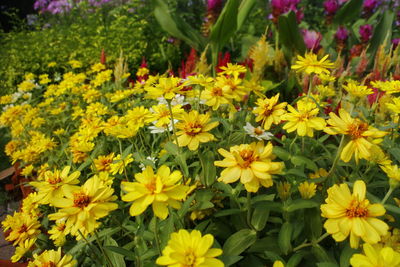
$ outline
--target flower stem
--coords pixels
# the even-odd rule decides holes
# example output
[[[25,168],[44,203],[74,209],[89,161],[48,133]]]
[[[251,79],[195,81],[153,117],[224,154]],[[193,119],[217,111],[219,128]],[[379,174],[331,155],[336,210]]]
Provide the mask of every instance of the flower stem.
[[[339,161],[342,150],[345,135],[342,135],[337,152],[336,156],[335,157],[334,161],[331,168],[328,173],[327,177],[330,177],[336,168],[338,161]]]
[[[255,230],[252,224],[251,223],[251,211],[252,213],[251,204],[251,192],[247,192],[247,213],[246,220],[248,225],[251,229]]]
[[[294,252],[306,247],[313,246],[317,245],[319,243],[325,239],[325,238],[329,236],[329,232],[328,234],[327,232],[321,236],[315,241],[308,243],[304,242],[304,243],[294,248],[293,251]]]
[[[123,153],[122,148],[122,144],[120,139],[118,139],[120,152],[121,158],[123,165],[123,169],[125,177],[127,181],[130,181],[127,174],[125,166],[125,160],[121,157],[124,155],[122,155]]]
[[[156,245],[158,252],[161,257],[162,253],[160,246],[160,242],[158,234],[158,219],[157,217],[153,217],[155,218],[155,227],[154,232]]]
[[[109,256],[105,251],[100,241],[100,239],[98,235],[96,230],[94,230],[95,237],[97,242],[99,246],[101,251],[105,257],[110,267],[114,267],[114,264],[113,263],[109,257]]]
[[[392,193],[394,191],[394,187],[391,186],[388,191],[384,197],[381,202],[382,205],[385,204],[385,203]]]
[[[171,101],[169,100],[167,100],[167,102],[171,118],[171,122],[173,131],[174,138],[177,146],[178,146],[178,149],[181,149],[179,148],[178,137],[177,139],[175,124],[172,110]]]

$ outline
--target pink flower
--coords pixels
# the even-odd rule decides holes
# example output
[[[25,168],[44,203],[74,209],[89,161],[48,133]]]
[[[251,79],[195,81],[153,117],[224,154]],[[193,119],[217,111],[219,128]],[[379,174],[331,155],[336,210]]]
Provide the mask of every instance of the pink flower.
[[[304,29],[303,31],[302,29],[303,38],[306,46],[308,50],[310,50],[314,52],[317,52],[321,47],[320,43],[322,39],[322,34],[318,32],[311,30],[311,31]]]

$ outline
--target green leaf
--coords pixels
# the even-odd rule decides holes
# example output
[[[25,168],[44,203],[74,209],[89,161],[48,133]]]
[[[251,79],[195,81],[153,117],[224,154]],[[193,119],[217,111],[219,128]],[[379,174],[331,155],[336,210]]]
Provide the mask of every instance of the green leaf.
[[[119,254],[127,257],[128,260],[135,260],[136,255],[135,254],[134,252],[121,247],[115,246],[105,245],[107,246],[104,246],[105,249],[111,251],[111,252]]]
[[[285,266],[288,267],[294,267],[298,266],[298,265],[301,261],[303,257],[304,257],[306,253],[303,251],[299,251],[292,255]]]
[[[125,255],[117,252],[115,251],[109,250],[105,252],[107,253],[109,258],[113,264],[116,264],[113,266],[120,267],[124,267],[126,266],[124,258]],[[110,246],[115,248],[119,248],[118,245],[118,244],[111,236],[107,236],[104,241],[104,245],[106,246]],[[123,250],[125,249],[120,248]]]
[[[251,202],[253,204],[254,204],[261,201],[273,201],[275,197],[275,194],[271,194],[267,195],[265,194],[261,194],[263,195],[257,195],[259,196],[252,197]]]
[[[306,209],[304,210],[305,228],[306,228],[309,235],[308,235],[310,239],[317,239],[321,236],[322,230],[322,226],[321,213],[319,208],[315,208],[311,209]]]
[[[224,209],[226,210],[222,210],[217,212],[212,216],[217,217],[221,217],[237,214],[242,213],[243,211],[239,209]]]
[[[323,248],[318,244],[317,244],[312,247],[311,251],[318,261],[320,261],[320,263],[332,263],[332,261],[327,253],[324,248]],[[337,267],[336,264],[335,267]]]
[[[396,206],[389,204],[385,204],[384,206],[388,211],[398,214],[400,214],[400,208]]]
[[[254,230],[246,229],[242,229],[229,237],[226,241],[223,247],[223,250],[225,255],[234,256],[238,256],[254,243],[257,239],[256,233]]]
[[[279,39],[280,43],[287,49],[290,51],[294,50],[302,55],[306,52],[306,47],[302,36],[299,29],[296,17],[293,11],[292,11],[284,15],[281,15],[278,19],[278,23]]]
[[[350,0],[345,3],[338,11],[335,16],[333,22],[336,25],[340,24],[342,25],[355,19],[360,17],[361,10],[363,2],[363,0]]]
[[[384,44],[385,42],[390,45],[392,29],[392,26],[394,18],[395,17],[393,12],[389,10],[386,10],[383,14],[383,15],[380,21],[374,30],[374,31],[373,35],[370,41],[370,45],[368,51],[369,52],[371,57],[374,57],[377,50],[378,50],[379,46]]]
[[[291,242],[291,238],[293,230],[293,226],[291,223],[287,222],[285,222],[282,226],[279,233],[278,240],[278,244],[283,254],[287,255],[292,249]]]
[[[242,0],[242,2],[240,4],[238,13],[237,18],[237,30],[240,30],[244,22],[255,5],[257,1],[255,0]]]
[[[238,8],[240,3],[239,0],[228,0],[225,5],[221,13],[216,22],[212,28],[210,34],[210,39],[211,43],[217,46],[219,51],[227,42],[233,35],[237,31]]]
[[[188,24],[178,17],[171,14],[171,11],[166,3],[162,0],[154,0],[154,14],[158,22],[163,29],[167,32],[173,36],[186,42],[197,50],[201,50],[201,45],[199,42],[200,39],[199,34],[196,34],[194,29],[191,28]]]
[[[400,148],[392,148],[388,149],[388,152],[394,157],[395,157],[397,161],[400,161]]]
[[[175,156],[179,154],[179,150],[177,145],[171,142],[167,142],[164,147],[169,154],[171,155],[175,155]]]
[[[267,222],[269,216],[270,210],[269,210],[267,205],[265,205],[265,202],[260,202],[256,204],[251,218],[251,223],[257,231],[261,231],[265,226]]]
[[[304,209],[318,207],[319,205],[319,204],[311,200],[310,200],[299,199],[295,200],[286,207],[286,211],[288,212],[292,212],[300,209]]]
[[[234,264],[244,258],[242,257],[244,256],[237,256],[225,255],[225,252],[223,255],[219,257],[224,263],[224,264],[226,267],[230,266]]]
[[[311,160],[303,156],[299,156],[297,155],[292,157],[291,156],[291,161],[295,166],[299,166],[304,165],[307,166],[305,167],[313,171],[317,171],[318,170],[318,166]]]
[[[199,152],[199,157],[202,169],[200,175],[200,180],[203,185],[207,186],[207,187],[212,185],[216,180],[216,168],[214,164],[215,159],[214,156],[215,153],[211,151],[207,151],[207,152],[200,154]]]
[[[273,154],[274,154],[279,158],[286,161],[290,159],[290,153],[284,149],[280,147],[276,146],[274,146],[273,149]]]
[[[317,267],[337,267],[339,266],[335,263],[331,262],[319,262],[321,263],[317,263]]]
[[[354,254],[359,250],[354,249],[350,247],[349,243],[347,243],[345,247],[342,250],[340,257],[340,267],[349,267],[350,265],[350,258],[351,258],[353,254]]]

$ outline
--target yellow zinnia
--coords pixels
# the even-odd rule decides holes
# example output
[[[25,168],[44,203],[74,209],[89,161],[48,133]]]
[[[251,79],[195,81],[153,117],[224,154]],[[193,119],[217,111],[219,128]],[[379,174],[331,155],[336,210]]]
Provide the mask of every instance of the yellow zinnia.
[[[211,141],[215,139],[214,135],[207,132],[219,125],[219,122],[210,122],[210,114],[200,114],[195,110],[193,110],[189,113],[184,113],[182,116],[182,121],[176,124],[176,127],[179,131],[176,133],[178,137],[178,143],[180,147],[187,146],[191,150],[197,150],[199,143],[205,143]]]
[[[340,242],[344,240],[350,235],[350,246],[353,248],[358,248],[360,238],[366,242],[371,244],[375,244],[380,241],[382,236],[386,235],[388,230],[388,224],[374,217],[383,216],[386,211],[382,204],[370,204],[369,200],[365,198],[366,192],[366,186],[363,181],[359,180],[354,183],[352,195],[347,184],[335,185],[328,189],[328,196],[325,200],[327,204],[321,205],[322,217],[328,218],[324,225],[326,230],[336,241]]]
[[[80,172],[76,171],[70,174],[69,174],[71,167],[67,166],[60,172],[59,170],[51,171],[46,171],[44,174],[44,181],[38,181],[30,182],[30,184],[38,189],[37,201],[41,204],[46,204],[51,203],[54,198],[61,198],[64,196],[64,192],[72,190],[77,187],[75,185],[79,183]]]
[[[168,205],[178,210],[181,206],[181,201],[186,198],[189,188],[188,186],[180,184],[182,179],[182,175],[180,171],[176,170],[171,173],[170,168],[163,164],[155,174],[151,166],[147,166],[143,172],[135,175],[136,182],[122,182],[122,190],[127,193],[122,196],[122,200],[128,202],[133,202],[130,211],[131,216],[136,216],[144,212],[150,204],[152,206],[155,216],[164,219],[168,216]]]
[[[266,99],[259,98],[256,103],[257,107],[252,112],[257,115],[256,122],[261,122],[261,124],[265,130],[269,130],[272,124],[276,125],[280,123],[282,119],[282,115],[286,113],[285,108],[287,104],[286,102],[278,103],[279,97],[279,93],[271,98],[264,98]]]
[[[162,255],[156,260],[156,264],[167,266],[185,266],[200,267],[205,266],[220,267],[224,266],[223,262],[215,258],[216,257],[222,254],[222,250],[217,248],[211,248],[215,238],[210,233],[202,236],[200,231],[196,230],[192,230],[190,234],[186,229],[182,229],[175,233],[172,233],[167,245],[162,251]]]
[[[57,251],[53,250],[46,250],[39,255],[34,253],[33,257],[34,257],[33,261],[32,261],[28,263],[28,267],[41,267],[45,266],[58,267],[73,267],[77,265],[77,261],[73,259],[72,255],[67,254],[63,256],[62,257],[61,248],[57,248],[59,249]]]
[[[289,112],[283,115],[281,119],[289,121],[282,127],[290,133],[296,130],[299,136],[305,136],[314,137],[314,129],[319,130],[323,130],[326,124],[325,120],[323,118],[317,117],[319,110],[314,102],[310,101],[299,101],[297,104],[297,110],[290,105],[287,106]]]
[[[236,182],[240,177],[240,180],[244,185],[247,191],[252,192],[257,192],[260,186],[260,184],[265,187],[269,187],[273,185],[272,174],[279,174],[284,166],[282,162],[274,162],[271,160],[275,159],[275,155],[272,153],[273,147],[270,142],[265,146],[263,142],[257,142],[259,143],[243,144],[231,147],[229,152],[222,148],[217,151],[225,158],[221,161],[215,161],[213,165],[226,168],[221,172],[221,176],[217,180],[226,183],[231,183]]]
[[[328,60],[326,59],[330,56],[328,55],[325,56],[320,60],[317,59],[317,55],[311,52],[310,53],[306,53],[304,57],[303,57],[299,55],[298,54],[296,63],[290,67],[298,72],[303,71],[307,73],[308,74],[316,73],[317,74],[321,74],[323,73],[330,74],[329,68],[333,68],[334,64]]]
[[[396,252],[390,247],[383,247],[379,245],[372,246],[366,242],[363,247],[364,254],[353,254],[350,260],[350,264],[354,267],[400,267],[400,253]]]
[[[345,162],[351,161],[353,154],[357,162],[360,158],[369,159],[370,155],[370,150],[374,143],[379,143],[382,139],[376,139],[372,141],[369,139],[376,138],[380,138],[386,135],[388,132],[381,131],[356,118],[352,118],[348,112],[343,109],[339,109],[339,118],[335,113],[331,112],[330,114],[330,119],[326,120],[329,126],[324,129],[326,133],[333,135],[338,134],[348,135],[351,139],[344,147],[341,153],[341,159]]]
[[[70,233],[75,236],[76,236],[77,240],[81,239],[81,235],[86,236],[94,231],[99,226],[99,222],[97,220],[106,216],[112,211],[118,208],[117,204],[112,202],[118,198],[113,195],[114,191],[111,187],[105,186],[98,176],[94,176],[86,181],[83,186],[74,190],[68,191],[65,192],[65,198],[54,199],[52,202],[54,206],[60,208],[56,213],[51,214],[48,216],[50,220],[61,221],[65,221],[65,234]]]

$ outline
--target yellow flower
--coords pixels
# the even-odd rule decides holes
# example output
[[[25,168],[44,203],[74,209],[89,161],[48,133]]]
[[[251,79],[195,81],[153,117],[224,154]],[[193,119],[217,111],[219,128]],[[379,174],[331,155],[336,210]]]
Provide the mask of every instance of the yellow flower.
[[[263,99],[259,98],[256,103],[257,107],[252,112],[257,115],[256,122],[261,122],[261,123],[265,130],[269,130],[272,124],[276,125],[280,123],[282,119],[282,115],[286,113],[285,108],[287,104],[286,101],[278,104],[279,96],[279,92],[278,94],[270,98]]]
[[[363,181],[359,180],[354,183],[352,195],[347,184],[335,185],[328,189],[328,196],[325,200],[327,204],[321,205],[322,217],[328,218],[324,225],[326,230],[336,241],[340,242],[344,240],[350,235],[350,246],[353,248],[358,248],[360,238],[364,241],[371,244],[375,244],[381,240],[381,236],[387,235],[388,229],[388,224],[374,217],[383,216],[386,211],[382,204],[370,204],[369,200],[365,198],[366,192],[366,186]]]
[[[310,52],[311,53],[306,53],[304,57],[303,57],[299,55],[298,54],[296,63],[290,67],[298,72],[303,71],[307,73],[308,74],[317,73],[315,74],[320,74],[324,73],[326,74],[330,74],[330,71],[327,69],[333,68],[334,64],[328,60],[326,59],[330,56],[328,55],[325,56],[320,60],[317,59],[317,55]]]
[[[203,91],[201,95],[201,99],[207,101],[204,103],[208,106],[212,107],[213,110],[216,110],[222,105],[231,103],[229,99],[228,100],[228,95],[227,88],[223,88],[217,84],[213,84],[215,85],[206,86],[205,90]]]
[[[222,148],[217,151],[226,158],[221,161],[215,161],[213,165],[226,168],[221,172],[221,176],[217,180],[226,183],[231,183],[236,182],[240,177],[240,181],[244,184],[247,191],[252,192],[257,192],[260,186],[260,184],[265,187],[269,187],[273,185],[272,174],[279,174],[284,166],[282,162],[272,162],[275,157],[272,152],[273,148],[272,144],[269,142],[265,147],[263,142],[257,142],[259,143],[243,144],[231,147],[229,152]]]
[[[364,243],[363,248],[364,254],[353,254],[350,260],[350,264],[354,267],[400,267],[400,253],[396,252],[390,247],[384,247],[377,245],[373,246],[367,243]]]
[[[11,257],[11,261],[14,263],[19,261],[30,249],[35,243],[36,242],[36,238],[32,239],[30,239],[26,240],[16,248],[14,255]]]
[[[391,111],[396,114],[399,114],[400,112],[400,97],[393,97],[392,100],[393,103],[386,103],[387,108]]]
[[[56,222],[56,224],[52,226],[52,227],[48,232],[48,234],[50,234],[49,238],[54,241],[54,245],[58,247],[59,247],[63,246],[66,240],[66,233],[65,235],[66,224],[63,222]]]
[[[288,199],[291,195],[291,184],[287,182],[279,182],[276,186],[278,195],[280,199],[284,201]]]
[[[199,114],[196,110],[192,110],[192,111],[188,113],[184,113],[182,116],[182,121],[176,124],[178,140],[179,147],[189,146],[187,147],[191,150],[197,150],[199,143],[206,143],[215,139],[214,135],[207,132],[218,126],[219,122],[210,122],[210,114]]]
[[[80,172],[76,171],[70,174],[69,174],[71,167],[66,165],[62,171],[56,170],[54,172],[50,171],[44,172],[44,181],[36,181],[30,182],[30,185],[35,186],[38,191],[37,201],[41,204],[48,204],[48,203],[52,204],[52,200],[55,198],[62,198],[66,192],[77,187],[73,185],[79,184],[79,180]]]
[[[39,227],[40,229],[41,225],[36,216],[32,216],[23,212],[14,212],[13,216],[8,215],[2,224],[4,231],[10,230],[9,234],[6,236],[5,240],[12,242],[14,246],[19,245],[23,246],[25,241],[31,239],[36,239],[40,232]]]
[[[44,85],[50,83],[51,81],[48,76],[48,74],[43,74],[39,76],[39,84]]]
[[[131,216],[136,216],[143,213],[150,204],[156,217],[164,219],[168,216],[168,205],[176,209],[180,209],[181,205],[180,201],[184,200],[186,198],[189,187],[185,185],[180,184],[182,177],[181,171],[176,170],[171,173],[170,168],[163,164],[155,174],[151,166],[147,166],[146,168],[142,173],[138,173],[134,176],[137,182],[122,182],[122,190],[127,193],[122,196],[122,200],[128,202],[133,202],[130,211]]]
[[[70,60],[68,63],[73,69],[80,68],[82,67],[82,63],[80,61],[74,60]]]
[[[110,173],[114,175],[118,173],[121,174],[122,174],[124,170],[130,163],[134,161],[133,157],[132,159],[132,154],[129,154],[123,158],[122,159],[121,155],[117,155],[117,156],[113,158],[113,162],[111,163],[109,167],[110,169]]]
[[[388,166],[383,166],[382,169],[390,179],[389,181],[391,183],[389,184],[398,185],[396,184],[400,183],[400,170],[397,165],[386,165]]]
[[[360,158],[369,159],[370,155],[370,150],[374,143],[378,143],[382,140],[376,139],[372,141],[369,139],[376,138],[380,138],[386,135],[388,132],[381,131],[356,118],[352,118],[348,112],[343,109],[339,109],[339,118],[335,113],[331,112],[330,114],[330,119],[326,120],[329,126],[324,129],[326,133],[333,135],[338,134],[343,134],[349,136],[351,139],[344,147],[341,153],[341,159],[345,162],[351,161],[353,154],[357,162]]]
[[[114,159],[114,153],[110,153],[110,154],[104,156],[100,156],[96,159],[93,160],[94,165],[94,169],[98,172],[109,172],[111,169],[111,164],[113,163]]]
[[[47,266],[56,267],[73,267],[77,266],[77,261],[73,259],[72,255],[67,254],[63,256],[62,256],[61,252],[61,248],[57,248],[59,249],[57,251],[53,250],[46,250],[39,255],[34,253],[33,257],[34,257],[33,261],[32,261],[28,263],[28,267],[43,267]]]
[[[18,85],[18,89],[24,92],[28,92],[33,90],[34,89],[36,85],[35,84],[32,80],[26,80],[22,82]]]
[[[354,97],[363,97],[368,95],[373,94],[373,90],[367,87],[368,86],[359,85],[354,81],[350,81],[346,84],[348,85],[343,85],[343,88]]]
[[[399,93],[400,91],[400,81],[398,80],[393,80],[391,81],[372,81],[371,84],[373,87],[378,89],[382,91],[384,91],[388,94],[392,94]]]
[[[215,239],[210,233],[202,236],[200,231],[196,230],[192,230],[190,234],[186,229],[182,229],[177,232],[172,233],[167,245],[162,251],[162,255],[156,260],[156,264],[160,265],[181,267],[185,266],[200,267],[222,267],[224,266],[223,262],[215,258],[216,257],[222,254],[222,250],[217,248],[211,248]]]
[[[316,189],[317,187],[315,183],[309,183],[306,181],[302,183],[298,186],[298,189],[302,198],[305,199],[311,199],[316,193]]]
[[[175,94],[179,93],[183,86],[181,82],[181,78],[173,77],[171,77],[167,78],[163,77],[159,79],[158,83],[154,86],[147,87],[146,89],[148,93],[148,97],[152,99],[156,99],[159,97],[163,97],[166,99],[170,100],[175,97]]]
[[[221,72],[219,72],[218,75],[231,75],[235,77],[237,77],[241,74],[246,72],[247,71],[245,66],[236,64],[228,63],[227,66],[223,66],[219,68],[223,71]]]
[[[106,69],[106,66],[103,64],[101,63],[97,63],[91,66],[91,71],[94,72],[99,72]]]
[[[274,262],[272,267],[284,267],[284,265],[282,261],[278,260],[274,261]]]
[[[112,202],[118,198],[113,195],[114,191],[111,187],[105,186],[97,176],[94,176],[86,181],[84,185],[74,190],[66,190],[64,198],[56,198],[52,200],[53,205],[58,208],[61,208],[55,213],[51,214],[48,216],[50,220],[61,221],[65,221],[65,234],[70,233],[75,236],[77,240],[81,239],[80,232],[84,236],[86,236],[94,231],[99,226],[99,222],[97,220],[106,216],[112,211],[118,208],[117,204]]]
[[[47,67],[53,67],[57,65],[57,63],[53,61],[51,63],[50,61],[47,65]]]
[[[153,113],[152,114],[147,116],[149,117],[144,121],[147,123],[152,122],[156,122],[154,123],[156,127],[163,127],[167,125],[170,125],[171,121],[171,116],[168,108],[166,104],[161,104],[156,106],[151,106],[153,107],[149,110]],[[182,105],[176,105],[172,107],[172,112],[174,119],[179,119],[181,115],[184,111],[181,106]]]
[[[314,129],[319,130],[324,130],[326,123],[323,118],[317,117],[319,110],[314,102],[310,101],[299,101],[297,104],[297,110],[290,105],[287,106],[289,113],[287,113],[282,116],[282,119],[289,121],[282,127],[290,133],[296,130],[299,136],[305,136],[314,137]]]
[[[22,169],[21,174],[22,175],[26,177],[30,175],[31,175],[32,172],[34,168],[35,167],[31,164],[26,166]]]

